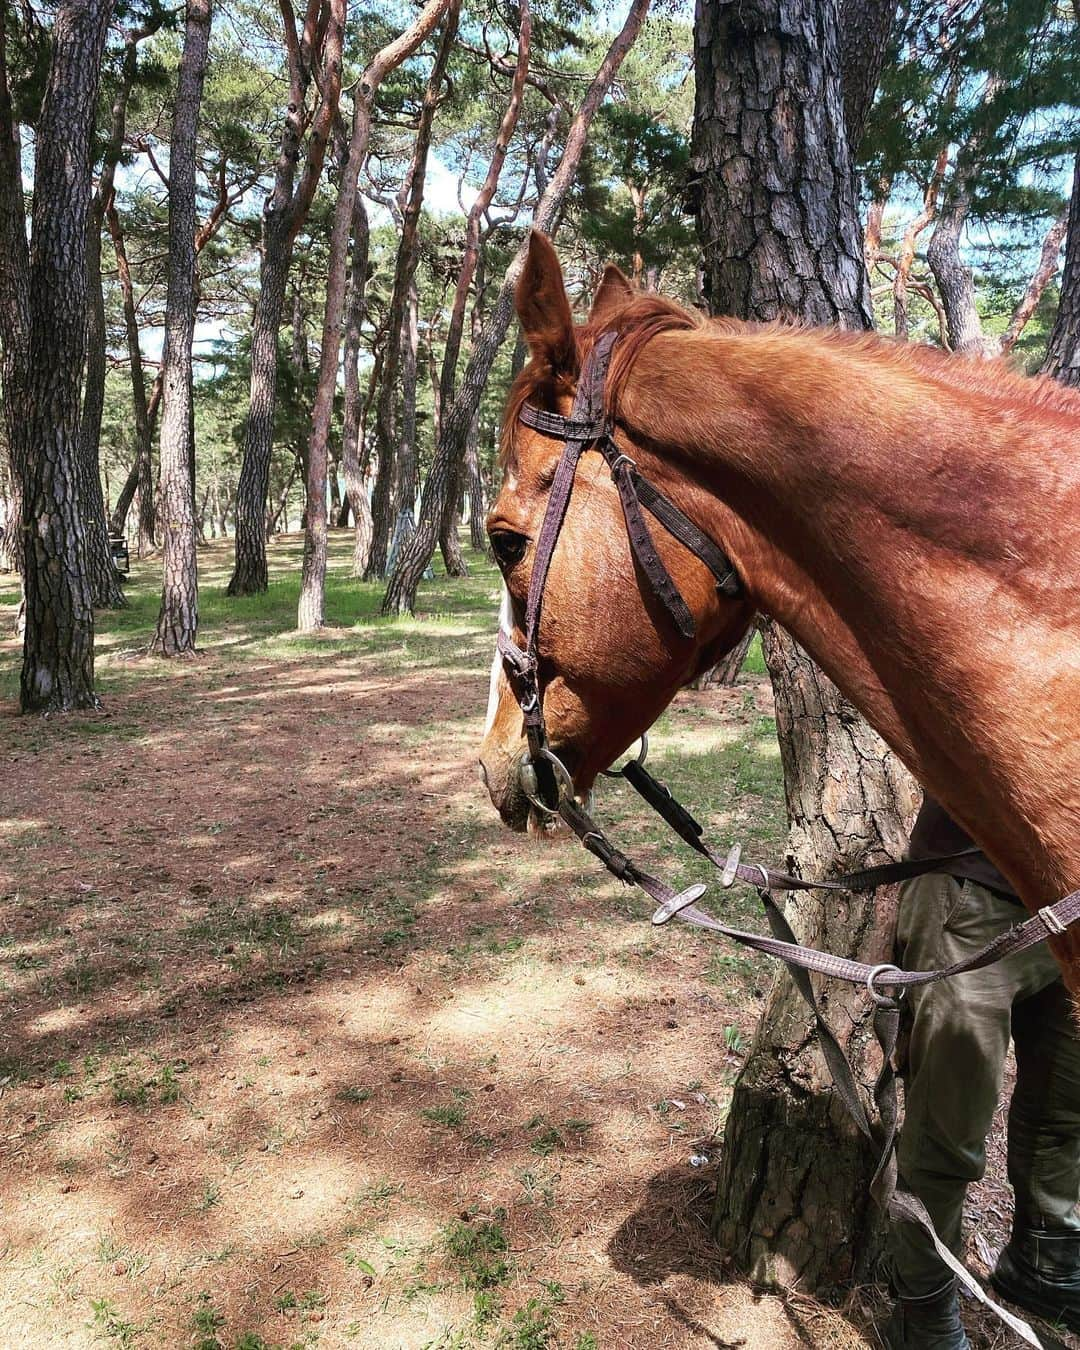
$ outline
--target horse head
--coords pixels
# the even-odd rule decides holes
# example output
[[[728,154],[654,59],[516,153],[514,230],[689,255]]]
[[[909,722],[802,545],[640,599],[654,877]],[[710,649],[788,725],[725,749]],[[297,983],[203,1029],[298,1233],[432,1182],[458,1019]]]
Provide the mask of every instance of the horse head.
[[[683,686],[729,651],[744,634],[754,609],[745,596],[728,597],[718,589],[715,577],[692,551],[653,522],[649,531],[652,544],[693,619],[691,635],[681,631],[641,574],[640,560],[632,549],[610,463],[595,448],[583,452],[544,582],[537,646],[537,671],[548,744],[570,772],[578,796],[650,726]],[[584,361],[601,334],[618,330],[620,314],[642,302],[618,268],[607,268],[585,325],[574,324],[559,262],[550,241],[534,232],[516,292],[516,307],[531,358],[511,390],[503,432],[503,485],[487,519],[488,536],[505,585],[500,627],[515,646],[524,646],[525,612],[537,546],[564,446],[562,439],[520,420],[524,406],[569,416]],[[493,666],[487,725],[481,749],[481,772],[494,804],[508,825],[523,830],[531,816],[519,773],[527,752],[522,711],[499,656]],[[647,452],[616,427],[616,449],[632,459]]]

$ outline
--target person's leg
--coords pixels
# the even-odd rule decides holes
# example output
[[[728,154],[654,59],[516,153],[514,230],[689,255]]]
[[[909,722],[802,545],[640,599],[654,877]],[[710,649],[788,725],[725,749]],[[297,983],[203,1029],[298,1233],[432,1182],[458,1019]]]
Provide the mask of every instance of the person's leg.
[[[1011,1008],[1023,976],[1015,958],[993,967],[911,991],[910,1034],[905,1075],[905,1115],[898,1148],[900,1179],[926,1206],[943,1241],[958,1254],[961,1250],[963,1201],[968,1183],[982,1177],[985,1166],[985,1140],[998,1102],[1010,1034]],[[1021,917],[1016,906],[975,884],[933,873],[908,884],[902,893],[898,929],[899,963],[906,969],[940,968],[966,957]],[[950,1280],[924,1232],[913,1224],[897,1224],[889,1233],[895,1290],[904,1299],[925,1298]]]
[[[1015,1195],[1013,1235],[994,1271],[993,1282],[998,1291],[1027,1308],[1080,1330],[1080,1220],[1076,1209],[1080,1194],[1080,1043],[1072,1003],[1049,952],[1043,953],[1049,985],[1037,994],[1016,1004],[1012,1020],[1017,1062],[1017,1079],[1009,1115],[1008,1168]]]

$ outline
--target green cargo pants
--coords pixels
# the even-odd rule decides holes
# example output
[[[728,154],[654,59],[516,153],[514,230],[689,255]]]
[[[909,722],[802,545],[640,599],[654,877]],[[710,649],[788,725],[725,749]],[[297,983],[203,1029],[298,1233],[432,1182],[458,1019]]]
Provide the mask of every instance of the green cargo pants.
[[[927,1207],[943,1241],[959,1256],[962,1245],[962,1211],[967,1183],[982,1178],[985,1168],[985,1141],[999,1100],[1010,1034],[1015,1042],[1017,1080],[1008,1119],[1008,1178],[1014,1190],[1016,1228],[1080,1232],[1080,1039],[1058,966],[1044,943],[994,966],[909,992],[906,1014],[910,1036],[905,1057],[905,1116],[898,1149],[899,1175]],[[1020,906],[973,882],[934,873],[907,883],[902,891],[898,923],[898,963],[906,969],[942,968],[968,955],[1025,916]],[[920,1228],[910,1224],[895,1224],[889,1238],[897,1294],[914,1299],[939,1289],[949,1277]]]

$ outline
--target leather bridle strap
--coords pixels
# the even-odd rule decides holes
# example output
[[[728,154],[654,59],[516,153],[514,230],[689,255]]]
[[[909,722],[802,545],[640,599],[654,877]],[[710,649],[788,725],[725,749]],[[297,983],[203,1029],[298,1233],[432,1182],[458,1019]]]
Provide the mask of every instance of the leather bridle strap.
[[[524,403],[518,414],[522,423],[565,443],[551,486],[545,514],[536,540],[526,605],[524,648],[518,648],[506,634],[500,634],[498,648],[508,668],[514,690],[522,709],[531,757],[550,784],[550,770],[539,762],[547,743],[539,676],[539,638],[544,594],[556,545],[565,519],[581,454],[593,446],[607,461],[620,501],[632,553],[638,568],[681,636],[688,639],[695,635],[695,620],[655,545],[644,516],[646,510],[711,571],[719,590],[730,596],[740,593],[739,577],[729,558],[687,515],[638,472],[633,460],[621,453],[612,436],[612,425],[604,409],[604,388],[617,333],[612,330],[598,338],[585,360],[569,417]]]

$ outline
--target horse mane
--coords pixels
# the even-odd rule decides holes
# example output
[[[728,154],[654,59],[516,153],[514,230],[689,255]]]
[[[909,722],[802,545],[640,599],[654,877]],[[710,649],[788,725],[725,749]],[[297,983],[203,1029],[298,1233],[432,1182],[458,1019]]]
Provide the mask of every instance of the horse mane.
[[[640,294],[596,322],[588,321],[575,327],[576,369],[556,374],[543,361],[531,360],[514,382],[506,408],[502,432],[500,458],[505,467],[510,455],[514,428],[524,402],[555,410],[561,398],[571,398],[578,373],[597,337],[614,329],[619,333],[605,390],[606,405],[613,412],[638,356],[651,339],[663,333],[693,330],[722,334],[752,334],[763,343],[772,344],[778,356],[797,344],[811,360],[815,345],[892,367],[898,375],[922,384],[942,386],[1020,414],[1036,411],[1080,417],[1080,390],[1072,389],[1045,375],[1028,376],[1017,371],[1005,356],[986,360],[870,332],[819,327],[788,321],[750,323],[727,318],[712,318],[657,294]],[[760,364],[768,366],[768,346]]]

